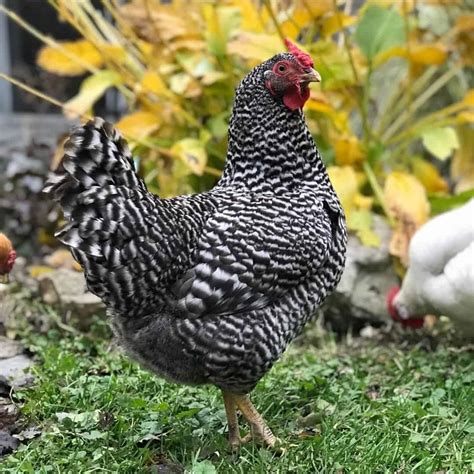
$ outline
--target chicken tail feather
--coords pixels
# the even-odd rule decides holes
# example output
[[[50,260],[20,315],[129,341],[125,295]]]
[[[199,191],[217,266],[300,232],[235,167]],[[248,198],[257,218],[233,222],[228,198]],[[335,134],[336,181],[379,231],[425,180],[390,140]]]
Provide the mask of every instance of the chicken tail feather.
[[[137,190],[140,189],[146,192],[146,188],[142,180],[138,178],[130,151],[127,144],[118,131],[109,123],[100,118],[94,118],[83,126],[76,129],[71,135],[64,146],[64,156],[58,168],[49,178],[45,185],[43,192],[51,195],[62,207],[65,216],[68,220],[72,213],[77,207],[77,199],[78,195],[89,189],[110,186],[119,186]]]

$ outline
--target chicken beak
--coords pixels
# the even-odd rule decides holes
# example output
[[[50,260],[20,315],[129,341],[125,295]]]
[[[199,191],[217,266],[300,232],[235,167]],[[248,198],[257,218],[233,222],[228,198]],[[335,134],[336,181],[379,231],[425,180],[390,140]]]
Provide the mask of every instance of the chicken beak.
[[[305,73],[300,76],[300,83],[319,82],[321,82],[321,77],[319,73],[315,70],[311,68],[310,71]]]
[[[7,274],[0,274],[0,283],[4,284],[8,284],[9,282],[9,275]]]

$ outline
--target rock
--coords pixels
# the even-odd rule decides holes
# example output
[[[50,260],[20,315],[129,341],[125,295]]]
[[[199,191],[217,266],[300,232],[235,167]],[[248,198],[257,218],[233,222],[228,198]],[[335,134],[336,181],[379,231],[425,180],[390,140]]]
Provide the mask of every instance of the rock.
[[[5,359],[0,359],[0,377],[5,377],[13,387],[25,386],[31,384],[34,378],[31,374],[25,374],[24,370],[32,366],[34,362],[29,357],[23,354],[20,354],[13,357]]]
[[[15,424],[16,420],[20,417],[20,411],[18,407],[8,398],[0,398],[0,430],[8,429]]]
[[[15,387],[27,385],[32,382],[33,378],[32,374],[25,374],[24,370],[32,365],[33,361],[23,353],[24,348],[20,342],[9,339],[3,336],[0,336],[0,389],[4,388],[6,382],[10,386]]]
[[[0,359],[4,359],[11,358],[23,352],[23,346],[19,341],[15,341],[3,336],[0,336]]]
[[[374,216],[374,232],[381,238],[381,245],[377,247],[367,247],[362,245],[357,237],[350,235],[348,241],[346,264],[344,272],[340,282],[334,293],[330,295],[320,310],[325,323],[337,332],[345,332],[350,329],[359,330],[368,323],[380,325],[391,320],[386,307],[386,295],[392,286],[397,285],[399,281],[392,264],[392,260],[389,251],[389,244],[391,233],[391,227],[379,216]]]
[[[30,275],[29,269],[27,265],[27,260],[21,256],[17,256],[15,264],[10,274],[10,278],[12,282],[19,283],[23,288],[27,288],[33,295],[38,295],[38,281]]]
[[[104,309],[104,305],[98,297],[87,291],[85,279],[83,273],[78,272],[66,269],[59,269],[44,274],[39,277],[39,291],[42,298],[45,303],[58,307],[62,312],[68,324],[72,324],[84,330],[90,326],[91,319],[91,315],[103,313]]]
[[[10,453],[17,449],[19,445],[19,440],[10,435],[7,431],[0,430],[0,456],[5,456],[5,455]]]

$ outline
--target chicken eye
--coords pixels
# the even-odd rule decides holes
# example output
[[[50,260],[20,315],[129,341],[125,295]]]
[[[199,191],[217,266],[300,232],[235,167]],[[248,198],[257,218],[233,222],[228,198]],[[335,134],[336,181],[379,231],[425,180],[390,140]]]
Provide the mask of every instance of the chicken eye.
[[[278,68],[278,72],[282,72],[282,73],[286,71],[286,66],[284,64],[280,64],[279,66],[278,64],[277,70]]]

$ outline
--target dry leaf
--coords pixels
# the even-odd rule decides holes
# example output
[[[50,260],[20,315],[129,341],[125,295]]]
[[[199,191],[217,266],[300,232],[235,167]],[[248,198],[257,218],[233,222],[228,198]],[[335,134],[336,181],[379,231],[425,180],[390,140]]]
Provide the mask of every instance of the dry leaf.
[[[411,238],[415,232],[421,225],[427,221],[429,214],[429,204],[427,198],[425,189],[417,178],[407,173],[398,171],[394,171],[388,175],[385,184],[384,191],[384,195],[390,215],[395,219],[396,224],[389,247],[391,254],[399,257],[404,265],[408,266],[408,248]]]

